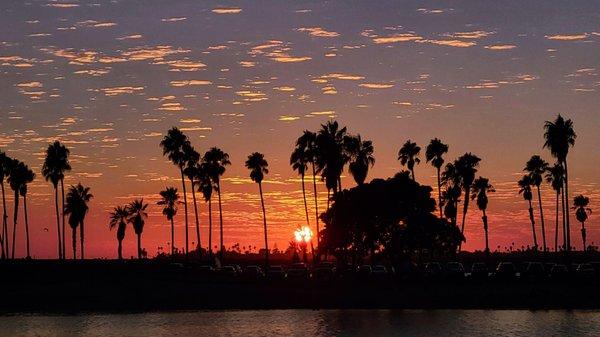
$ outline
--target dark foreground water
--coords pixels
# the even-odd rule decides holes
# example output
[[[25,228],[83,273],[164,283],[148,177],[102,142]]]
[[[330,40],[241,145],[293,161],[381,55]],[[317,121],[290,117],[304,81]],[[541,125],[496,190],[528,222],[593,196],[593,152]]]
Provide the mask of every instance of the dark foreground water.
[[[0,317],[0,336],[208,336],[463,336],[598,336],[600,332],[600,311],[533,311],[491,310],[353,310],[273,310],[269,311],[211,311],[189,312],[164,312],[133,314],[89,314],[69,316],[43,315],[17,315]]]

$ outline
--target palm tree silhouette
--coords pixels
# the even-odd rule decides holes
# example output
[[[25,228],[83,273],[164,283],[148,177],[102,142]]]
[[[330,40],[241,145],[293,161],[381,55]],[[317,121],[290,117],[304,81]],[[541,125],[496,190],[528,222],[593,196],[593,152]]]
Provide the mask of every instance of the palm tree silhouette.
[[[163,139],[160,144],[163,150],[163,155],[166,155],[172,163],[179,167],[180,171],[183,190],[185,221],[185,253],[187,257],[189,251],[188,228],[188,220],[187,197],[184,175],[184,169],[190,158],[189,157],[193,149],[190,144],[188,137],[177,128],[173,127],[168,131],[166,136]]]
[[[576,217],[579,222],[581,222],[581,233],[582,237],[583,247],[582,251],[587,251],[585,222],[588,218],[588,214],[591,214],[592,212],[591,208],[588,207],[590,201],[589,198],[580,194],[574,198],[572,210],[576,210]]]
[[[410,140],[407,140],[400,149],[398,153],[398,158],[403,166],[407,166],[407,167],[411,173],[412,179],[415,180],[414,165],[420,163],[420,159],[418,157],[420,153],[421,148],[415,143]]]
[[[487,194],[491,192],[495,192],[495,190],[491,184],[489,183],[489,179],[483,177],[479,177],[473,182],[471,199],[476,200],[477,206],[482,212],[482,219],[484,227],[485,239],[485,250],[487,256],[490,252],[489,248],[488,233],[488,219],[486,213],[488,202],[488,198]]]
[[[230,165],[229,155],[220,149],[215,147],[213,147],[205,153],[204,158],[209,175],[213,183],[213,186],[217,192],[218,197],[220,230],[220,248],[219,250],[220,260],[223,261],[224,250],[223,237],[223,219],[222,212],[221,189],[221,176],[226,172],[226,166]]]
[[[518,182],[519,190],[519,194],[522,194],[524,199],[528,202],[529,206],[529,216],[532,227],[532,231],[534,244],[534,249],[537,250],[538,246],[537,242],[537,238],[535,228],[535,222],[533,213],[532,200],[533,196],[531,188],[532,184],[533,186],[533,181],[529,175],[524,175]]]
[[[551,167],[549,167],[546,173],[545,177],[547,182],[550,183],[553,189],[556,193],[556,202],[555,209],[556,207],[555,217],[555,252],[559,251],[558,250],[559,220],[559,200],[562,194],[562,205],[560,206],[563,216],[563,222],[562,226],[563,234],[563,249],[566,242],[566,235],[564,213],[564,195],[563,191],[564,179],[564,169],[560,163],[556,163]]]
[[[460,197],[462,193],[460,186],[456,185],[447,185],[446,189],[442,193],[442,204],[444,207],[444,216],[455,226],[457,221],[458,203],[460,202]]]
[[[573,123],[570,119],[566,120],[559,114],[554,122],[546,121],[544,127],[545,131],[544,136],[545,142],[544,147],[549,149],[551,153],[564,168],[564,183],[565,205],[564,209],[566,220],[567,241],[566,246],[566,253],[570,252],[570,231],[569,208],[568,175],[567,155],[570,147],[574,146],[576,137],[573,127]]]
[[[538,155],[533,155],[528,161],[524,169],[530,176],[534,186],[536,186],[537,190],[539,206],[541,223],[542,237],[543,251],[546,252],[547,248],[545,230],[545,222],[543,212],[542,202],[541,195],[540,186],[543,180],[543,174],[547,171],[548,167],[548,163],[544,160]]]
[[[325,183],[328,192],[327,203],[327,209],[330,205],[331,195],[342,191],[341,180],[341,175],[345,165],[349,159],[345,152],[345,146],[344,141],[347,131],[346,126],[340,129],[337,121],[329,121],[325,124],[322,124],[316,138],[316,145],[315,160],[317,172],[321,173],[322,179]]]
[[[467,210],[468,212],[470,189],[473,183],[477,169],[481,160],[479,157],[470,153],[465,153],[454,162],[454,166],[456,170],[456,174],[460,177],[460,181],[465,194],[464,195],[463,212],[462,217],[461,232],[464,236],[464,232]],[[459,244],[459,252],[461,247]]]
[[[117,227],[118,252],[118,259],[121,260],[123,259],[122,254],[122,242],[125,236],[127,220],[129,213],[127,207],[122,206],[118,206],[109,214],[110,218],[109,227],[111,230],[115,227]]]
[[[56,141],[49,145],[46,151],[45,159],[42,168],[42,174],[45,178],[46,181],[50,181],[53,185],[55,192],[55,203],[58,238],[59,259],[65,258],[65,216],[63,211],[62,220],[62,236],[61,233],[60,218],[58,202],[58,184],[61,183],[62,199],[62,205],[61,209],[64,209],[65,196],[64,191],[64,182],[65,172],[72,170],[68,160],[70,152],[67,148],[58,141]]]
[[[33,181],[34,176],[32,171],[22,162],[16,159],[12,159],[12,161],[9,165],[9,173],[8,182],[10,186],[14,193],[13,225],[11,257],[13,260],[15,256],[16,233],[18,214],[20,194],[23,185],[29,182]]]
[[[162,212],[166,216],[168,221],[170,221],[171,225],[171,255],[174,256],[175,254],[174,229],[174,218],[177,212],[177,208],[176,205],[179,199],[179,195],[177,189],[173,187],[169,187],[159,193],[162,199],[156,204],[164,206]]]
[[[293,170],[298,172],[301,177],[301,183],[303,199],[306,219],[307,226],[310,227],[309,213],[306,195],[305,180],[305,175],[308,168],[308,164],[311,160],[311,155],[308,151],[307,147],[301,146],[297,144],[292,153],[290,159],[290,164]]]
[[[319,222],[318,201],[318,197],[316,179],[317,172],[316,165],[316,157],[317,153],[316,142],[317,135],[313,132],[305,130],[301,136],[297,139],[296,144],[296,148],[298,152],[303,154],[302,156],[304,161],[311,164],[313,185],[313,189],[315,209],[315,219],[316,223],[317,235],[317,247],[319,244]],[[294,161],[292,158],[290,162]],[[305,206],[305,207],[307,211],[307,206]]]
[[[73,252],[73,258],[76,259],[76,230],[79,225],[80,233],[81,259],[85,259],[84,238],[85,240],[84,232],[85,234],[84,223],[85,217],[89,209],[88,204],[93,197],[89,187],[85,187],[80,183],[76,186],[71,186],[68,191],[66,198],[66,203],[64,213],[69,216],[69,224],[72,228]]]
[[[8,256],[7,249],[8,251],[8,227],[7,218],[8,218],[6,205],[6,201],[4,181],[9,175],[10,163],[13,161],[4,152],[0,151],[0,184],[2,192],[3,216],[1,232],[0,234],[1,254],[2,260]]]
[[[26,164],[23,169],[23,173],[22,182],[19,193],[23,198],[23,202],[25,219],[26,241],[26,258],[29,259],[31,258],[30,251],[30,241],[29,232],[28,213],[27,200],[28,188],[28,184],[32,183],[35,178],[35,174]]]
[[[263,217],[264,232],[265,248],[265,267],[268,268],[269,264],[269,251],[267,229],[267,225],[265,208],[262,189],[262,183],[265,174],[268,174],[268,164],[265,159],[263,154],[256,152],[249,155],[245,165],[250,171],[250,178],[258,184],[261,202]]]
[[[143,251],[141,245],[141,236],[143,232],[144,227],[147,216],[146,210],[149,204],[144,203],[143,199],[136,199],[127,206],[128,214],[127,222],[132,225],[137,236],[138,259],[142,259]]]
[[[200,255],[201,252],[201,244],[200,229],[198,211],[196,197],[196,179],[198,175],[198,170],[200,170],[200,154],[192,147],[188,147],[186,153],[187,151],[187,162],[185,170],[184,168],[184,173],[188,178],[190,180],[195,217],[197,250]]]
[[[201,192],[204,198],[205,202],[208,202],[209,232],[208,245],[208,251],[210,256],[212,257],[212,192],[215,187],[213,182],[209,174],[209,169],[208,164],[204,162],[200,164],[196,173],[197,175],[196,179],[198,182],[198,191]]]
[[[346,136],[345,141],[344,141],[347,153],[350,158],[350,162],[348,168],[357,185],[363,185],[368,174],[369,167],[375,166],[375,159],[373,155],[374,149],[372,141],[368,140],[363,141],[360,135],[355,136]]]
[[[439,209],[440,213],[440,217],[443,217],[442,203],[441,190],[441,168],[445,161],[443,155],[447,153],[449,149],[448,145],[443,143],[440,139],[436,138],[431,140],[426,149],[426,161],[431,162],[432,166],[436,168],[437,173],[438,195]]]

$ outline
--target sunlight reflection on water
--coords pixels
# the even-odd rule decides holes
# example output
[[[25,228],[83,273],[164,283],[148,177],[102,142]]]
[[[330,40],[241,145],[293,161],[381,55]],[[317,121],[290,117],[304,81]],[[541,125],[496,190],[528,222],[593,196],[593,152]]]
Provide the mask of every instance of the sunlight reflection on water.
[[[19,315],[0,317],[0,336],[207,336],[412,336],[596,336],[600,330],[600,311],[524,311],[502,310],[330,310],[271,310],[267,311],[209,311],[187,312],[160,312],[133,314],[90,314],[69,316]]]

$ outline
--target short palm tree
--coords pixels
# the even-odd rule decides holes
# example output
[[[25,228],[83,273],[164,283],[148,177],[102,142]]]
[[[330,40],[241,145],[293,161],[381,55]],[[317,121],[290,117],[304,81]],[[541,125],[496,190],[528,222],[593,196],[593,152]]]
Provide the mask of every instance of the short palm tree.
[[[67,193],[65,208],[64,213],[69,216],[69,225],[71,226],[73,233],[73,258],[76,259],[76,228],[79,227],[80,233],[81,259],[85,259],[85,248],[84,244],[85,240],[84,232],[85,233],[84,223],[85,218],[89,209],[88,204],[93,197],[89,187],[84,187],[80,182],[78,185],[70,187]]]
[[[563,234],[563,249],[566,242],[566,234],[564,216],[564,197],[563,191],[564,179],[564,171],[562,166],[560,163],[556,163],[551,167],[549,167],[546,173],[545,177],[547,182],[550,183],[553,189],[556,193],[555,218],[555,251],[558,251],[559,220],[559,210],[561,210],[563,215],[563,222],[562,226]],[[563,205],[559,206],[559,202],[562,194],[562,204]]]
[[[545,223],[543,210],[542,203],[540,186],[543,180],[543,174],[547,171],[548,167],[548,163],[538,155],[533,155],[528,161],[524,169],[530,176],[534,186],[536,186],[537,190],[538,199],[540,214],[540,222],[541,226],[542,238],[543,251],[546,252],[547,250],[546,238],[545,229]]]
[[[470,153],[465,153],[454,162],[454,166],[456,170],[456,173],[459,177],[464,194],[463,212],[462,217],[461,232],[464,236],[464,231],[466,219],[466,215],[468,211],[469,203],[470,190],[474,180],[477,169],[481,160],[479,157]],[[460,245],[459,248],[460,251]]]
[[[58,243],[59,259],[65,258],[65,215],[62,216],[62,236],[61,234],[60,215],[58,201],[58,184],[61,183],[62,199],[62,204],[61,209],[64,209],[65,198],[64,189],[64,181],[65,173],[71,170],[71,167],[68,158],[70,151],[58,141],[56,141],[49,145],[46,151],[45,159],[42,168],[42,174],[45,178],[45,180],[51,182],[55,191],[55,204],[57,225]]]
[[[138,259],[142,258],[141,236],[144,229],[145,221],[148,217],[146,210],[149,204],[144,203],[143,199],[136,199],[127,206],[128,214],[127,222],[132,225],[137,236],[137,243]]]
[[[200,168],[200,155],[194,148],[190,146],[186,150],[187,163],[184,172],[185,176],[190,180],[195,219],[196,239],[197,244],[196,249],[200,255],[201,249],[201,243],[200,228],[198,210],[196,196],[196,179],[198,175],[198,171]]]
[[[263,217],[264,232],[265,250],[265,267],[268,268],[269,264],[269,251],[267,229],[267,224],[265,208],[262,187],[262,183],[265,174],[268,174],[268,164],[264,157],[262,153],[255,152],[249,155],[245,165],[250,171],[250,178],[258,184],[261,202]]]
[[[302,160],[306,162],[311,164],[312,176],[313,184],[313,188],[315,211],[315,217],[317,233],[317,246],[319,242],[319,223],[318,200],[318,196],[316,180],[317,172],[316,163],[316,159],[315,157],[317,153],[316,142],[317,135],[313,132],[305,130],[301,136],[296,140],[296,148],[299,153],[301,153]]]
[[[8,226],[7,219],[8,217],[7,212],[5,191],[4,180],[8,177],[9,173],[10,164],[13,160],[4,153],[5,152],[0,151],[0,183],[2,194],[2,203],[3,209],[2,222],[2,226],[0,236],[1,251],[1,255],[3,259],[7,257],[8,253],[6,252],[8,248]]]
[[[436,168],[437,173],[438,195],[438,202],[440,217],[443,217],[442,203],[441,190],[441,168],[445,161],[443,155],[447,153],[449,149],[448,145],[443,143],[439,138],[435,138],[431,140],[426,149],[426,161],[431,162],[432,166]]]
[[[222,212],[221,189],[221,176],[226,172],[226,166],[230,165],[229,155],[220,149],[215,147],[213,147],[205,153],[203,159],[214,187],[217,192],[218,197],[219,211],[220,237],[220,246],[219,251],[221,262],[223,259],[224,254],[223,231],[223,217]]]
[[[458,204],[460,201],[460,197],[462,193],[460,186],[456,185],[447,185],[446,189],[442,193],[442,204],[444,208],[444,214],[445,218],[449,220],[455,226],[457,221]]]
[[[29,229],[27,200],[28,190],[28,184],[32,183],[35,178],[35,174],[26,164],[23,169],[23,174],[22,183],[20,188],[19,193],[23,198],[23,202],[25,219],[26,246],[26,255],[27,259],[31,259],[30,250],[30,242]]]
[[[372,141],[368,140],[363,141],[360,135],[355,136],[346,136],[345,143],[346,152],[350,158],[350,162],[348,168],[357,185],[362,185],[365,181],[370,167],[373,167],[375,163],[375,159],[373,155],[374,149]]]
[[[476,201],[478,207],[482,212],[482,219],[484,228],[485,240],[485,251],[488,256],[489,254],[488,227],[488,219],[486,213],[488,202],[488,198],[487,194],[491,192],[495,192],[495,190],[487,178],[480,177],[474,180],[472,188],[473,188],[471,198]]]
[[[198,170],[196,179],[198,182],[198,191],[202,193],[204,199],[208,204],[208,216],[209,220],[208,241],[208,253],[212,258],[212,193],[214,189],[214,185],[212,180],[209,174],[208,165],[205,163],[201,163]]]
[[[340,128],[337,121],[329,121],[325,124],[322,124],[320,129],[317,134],[315,141],[315,160],[317,172],[321,173],[323,179],[328,190],[328,194],[340,192],[342,190],[341,177],[345,165],[349,159],[346,155],[344,149],[344,141],[347,131],[346,127]],[[328,200],[329,203],[329,195]]]
[[[109,214],[110,218],[109,227],[111,230],[117,226],[118,253],[118,259],[121,260],[123,259],[122,252],[122,242],[125,236],[127,221],[129,214],[127,207],[122,206],[118,206]]]
[[[534,244],[533,247],[536,251],[538,247],[535,226],[535,221],[533,213],[532,200],[533,196],[532,192],[531,187],[534,184],[529,175],[524,175],[518,182],[519,190],[519,194],[522,194],[524,199],[528,202],[529,206],[529,216],[532,228],[533,240]]]
[[[180,169],[181,179],[183,189],[185,222],[185,249],[186,257],[189,251],[188,228],[188,220],[187,197],[184,175],[184,168],[190,160],[190,154],[194,152],[189,140],[187,136],[177,128],[173,127],[168,131],[166,136],[163,139],[160,144],[163,150],[163,155],[166,155],[170,161]]]
[[[564,211],[565,211],[567,239],[566,248],[567,254],[570,250],[570,231],[569,208],[568,172],[567,157],[570,147],[574,146],[576,137],[577,137],[573,128],[573,122],[569,119],[566,120],[559,114],[554,121],[546,121],[544,127],[545,131],[544,136],[545,142],[544,147],[549,149],[552,155],[564,168],[564,184],[565,204]]]
[[[171,255],[174,256],[175,255],[174,228],[174,218],[177,212],[177,204],[179,197],[177,189],[173,187],[169,187],[164,190],[160,192],[161,200],[156,204],[164,206],[162,212],[167,218],[171,225]]]
[[[411,140],[407,140],[400,149],[398,153],[398,160],[400,160],[401,165],[406,166],[411,173],[412,180],[415,180],[414,165],[420,163],[419,155],[421,149],[415,142],[411,142]]]
[[[590,201],[588,197],[581,195],[579,195],[574,198],[573,207],[572,209],[576,211],[576,217],[579,222],[581,222],[581,231],[583,246],[583,251],[587,251],[585,222],[588,218],[588,217],[592,212],[591,208],[588,207]]]

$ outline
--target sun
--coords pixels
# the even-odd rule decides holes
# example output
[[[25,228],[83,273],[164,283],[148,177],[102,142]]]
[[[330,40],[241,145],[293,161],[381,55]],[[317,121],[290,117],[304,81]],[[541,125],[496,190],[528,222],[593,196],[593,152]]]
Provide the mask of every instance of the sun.
[[[307,243],[311,241],[312,239],[313,234],[310,228],[306,226],[302,226],[304,227],[299,228],[294,231],[294,236],[296,241],[300,243]]]

